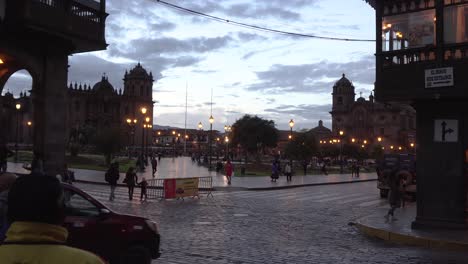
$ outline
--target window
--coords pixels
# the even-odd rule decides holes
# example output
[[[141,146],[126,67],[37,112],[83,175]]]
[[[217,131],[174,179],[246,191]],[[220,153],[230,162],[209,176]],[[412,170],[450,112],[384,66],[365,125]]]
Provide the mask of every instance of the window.
[[[337,103],[338,105],[342,105],[343,103],[343,98],[342,97],[338,97],[337,99]]]
[[[79,101],[75,101],[75,111],[78,111],[76,112],[80,111],[80,102]]]
[[[379,116],[380,121],[384,121],[385,120],[385,116],[384,115],[380,115],[382,116]]]
[[[399,50],[409,48],[423,47],[427,45],[435,45],[435,10],[433,9],[423,11],[390,16],[384,17],[382,28],[383,51]]]
[[[445,7],[444,12],[444,43],[457,43],[468,42],[468,30],[467,32],[468,24],[468,4],[464,4],[462,5],[458,5]]]
[[[381,136],[385,135],[385,129],[384,128],[380,128],[380,135],[383,135]]]
[[[144,96],[144,90],[142,85],[140,88],[140,96]]]
[[[64,199],[65,211],[67,215],[76,216],[97,216],[100,214],[100,210],[95,205],[79,194],[68,190],[64,190]]]

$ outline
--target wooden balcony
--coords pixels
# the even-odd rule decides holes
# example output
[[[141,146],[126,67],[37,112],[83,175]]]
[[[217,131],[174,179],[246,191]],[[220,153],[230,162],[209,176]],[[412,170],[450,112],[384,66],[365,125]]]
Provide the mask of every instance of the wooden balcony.
[[[105,49],[107,45],[105,41],[105,20],[107,16],[105,9],[105,0],[6,0],[6,14],[5,19],[0,25],[0,29],[12,32],[35,35],[39,34],[52,36],[73,44],[73,53],[92,51]]]
[[[376,94],[376,99],[383,101],[389,100],[394,101],[406,101],[416,99],[430,99],[443,98],[464,99],[468,98],[468,74],[468,43],[462,43],[460,44],[447,44],[439,49],[433,45],[419,48],[382,52],[377,55],[377,71]],[[425,74],[426,70],[440,68],[448,67],[453,68],[453,76],[455,85],[450,87],[425,88]]]

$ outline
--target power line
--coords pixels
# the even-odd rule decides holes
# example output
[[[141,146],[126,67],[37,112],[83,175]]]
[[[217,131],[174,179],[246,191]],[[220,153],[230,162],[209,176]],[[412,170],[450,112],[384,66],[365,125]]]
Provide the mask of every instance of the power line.
[[[255,30],[286,35],[298,37],[312,38],[319,39],[340,41],[359,42],[375,42],[375,40],[371,39],[344,38],[334,37],[329,37],[316,35],[299,33],[280,30],[273,29],[254,25],[223,18],[216,16],[211,15],[190,9],[179,6],[165,1],[159,0],[150,0],[152,1],[171,8],[181,11],[200,16],[219,22],[226,23]]]

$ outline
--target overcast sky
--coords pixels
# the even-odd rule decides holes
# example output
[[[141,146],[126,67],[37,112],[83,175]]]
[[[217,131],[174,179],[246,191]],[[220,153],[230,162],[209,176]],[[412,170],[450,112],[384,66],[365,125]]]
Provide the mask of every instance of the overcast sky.
[[[288,129],[288,121],[294,118],[296,130],[314,128],[321,118],[329,128],[331,124],[331,99],[332,86],[344,73],[353,83],[358,97],[361,91],[366,99],[373,88],[375,76],[375,42],[346,42],[293,37],[248,29],[214,21],[175,10],[159,4],[154,0],[107,0],[107,9],[106,40],[109,45],[107,50],[71,56],[70,61],[69,81],[93,84],[100,80],[104,71],[115,88],[123,88],[122,78],[126,69],[132,69],[139,60],[145,69],[153,73],[155,80],[153,85],[154,119],[154,124],[184,127],[185,105],[185,91],[188,86],[188,107],[187,128],[195,128],[200,120],[206,129],[209,125],[211,90],[213,94],[212,112],[215,119],[214,128],[222,131],[225,124],[231,124],[245,114],[255,114],[274,121],[279,129]],[[279,30],[333,37],[374,39],[375,35],[375,22],[373,9],[362,0],[166,0],[171,3],[202,12],[232,20]],[[9,81],[3,93],[9,90],[16,94],[30,86],[31,80],[19,71]]]

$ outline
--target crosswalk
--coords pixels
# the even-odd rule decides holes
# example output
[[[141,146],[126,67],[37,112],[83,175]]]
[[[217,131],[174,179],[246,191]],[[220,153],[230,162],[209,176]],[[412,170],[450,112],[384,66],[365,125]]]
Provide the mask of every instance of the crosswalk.
[[[294,192],[290,190],[274,191],[263,191],[257,192],[251,191],[219,192],[215,193],[215,197],[219,197],[223,196],[230,197],[234,197],[242,199],[263,199],[285,201],[303,202],[324,203],[334,203],[340,205],[349,205],[361,207],[379,207],[384,208],[388,207],[388,203],[386,199],[381,199],[378,194],[360,193],[345,193],[333,192],[317,191],[309,192],[311,191]]]
[[[333,192],[322,190],[306,190],[296,191],[292,189],[283,189],[285,190],[265,191],[249,191],[245,190],[235,191],[220,191],[214,192],[214,198],[231,198],[253,200],[258,200],[262,199],[269,200],[274,200],[286,202],[290,201],[295,202],[320,203],[333,203],[338,205],[364,207],[388,207],[388,203],[385,199],[381,199],[377,193],[352,193]],[[108,203],[110,190],[109,186],[94,185],[82,184],[77,186],[98,200],[104,203]],[[111,203],[132,204],[140,204],[140,188],[135,188],[133,198],[130,202],[128,198],[128,190],[124,187],[117,187],[115,191],[115,200]]]

